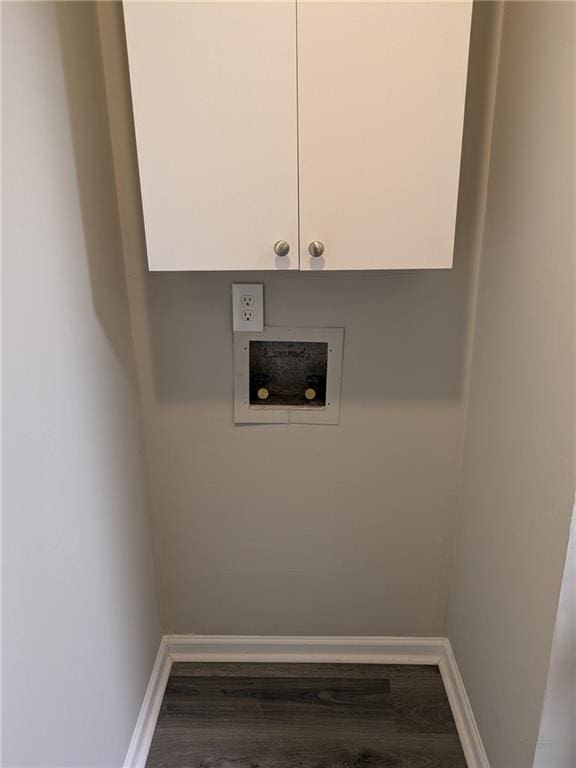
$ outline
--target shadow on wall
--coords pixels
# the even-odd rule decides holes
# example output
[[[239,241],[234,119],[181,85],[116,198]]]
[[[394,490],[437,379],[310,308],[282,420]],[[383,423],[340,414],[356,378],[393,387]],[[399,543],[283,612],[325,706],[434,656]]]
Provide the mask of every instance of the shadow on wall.
[[[95,4],[82,2],[63,2],[55,4],[68,106],[70,131],[73,144],[77,179],[94,311],[119,362],[134,385],[136,378],[134,356],[129,324],[127,320],[128,306],[117,205],[110,205],[110,198],[116,199],[114,172],[101,60]]]
[[[272,325],[317,326],[343,326],[345,331],[344,377],[343,398],[411,399],[456,398],[461,393],[466,326],[466,296],[464,276],[461,272],[429,274],[291,274],[285,273],[151,274],[147,282],[156,393],[160,401],[216,400],[232,398],[231,282],[264,282],[266,323]]]

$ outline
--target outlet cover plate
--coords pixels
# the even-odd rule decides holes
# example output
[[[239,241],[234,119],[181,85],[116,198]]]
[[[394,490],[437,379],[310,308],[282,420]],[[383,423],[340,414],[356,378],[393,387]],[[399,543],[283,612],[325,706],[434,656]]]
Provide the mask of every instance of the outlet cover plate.
[[[264,328],[263,284],[252,284],[243,283],[232,285],[233,332],[263,332]]]

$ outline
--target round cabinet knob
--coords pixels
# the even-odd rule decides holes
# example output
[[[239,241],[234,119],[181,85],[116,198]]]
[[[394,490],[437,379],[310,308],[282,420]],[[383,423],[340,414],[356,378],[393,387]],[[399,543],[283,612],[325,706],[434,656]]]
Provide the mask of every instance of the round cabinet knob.
[[[319,241],[312,241],[309,245],[308,249],[309,253],[312,257],[317,258],[322,256],[324,252],[324,244]]]
[[[282,257],[287,256],[290,250],[289,242],[282,240],[278,240],[274,245],[274,252],[277,256]]]

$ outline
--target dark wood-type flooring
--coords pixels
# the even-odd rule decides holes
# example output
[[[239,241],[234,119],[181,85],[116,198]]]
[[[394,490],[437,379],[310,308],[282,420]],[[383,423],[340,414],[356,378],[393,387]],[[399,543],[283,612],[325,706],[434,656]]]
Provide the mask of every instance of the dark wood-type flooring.
[[[172,668],[147,762],[147,768],[467,768],[439,671],[436,666],[331,664],[175,663]]]

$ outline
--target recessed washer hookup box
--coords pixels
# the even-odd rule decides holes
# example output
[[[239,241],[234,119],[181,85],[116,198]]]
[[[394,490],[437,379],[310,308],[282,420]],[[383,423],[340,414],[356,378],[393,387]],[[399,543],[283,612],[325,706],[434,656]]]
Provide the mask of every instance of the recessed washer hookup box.
[[[312,408],[325,407],[328,363],[328,342],[261,340],[249,340],[249,405],[293,407],[308,407]]]
[[[263,333],[243,333],[235,336],[234,351],[234,423],[293,423],[338,424],[339,418],[342,369],[343,328],[286,328],[266,326]]]

